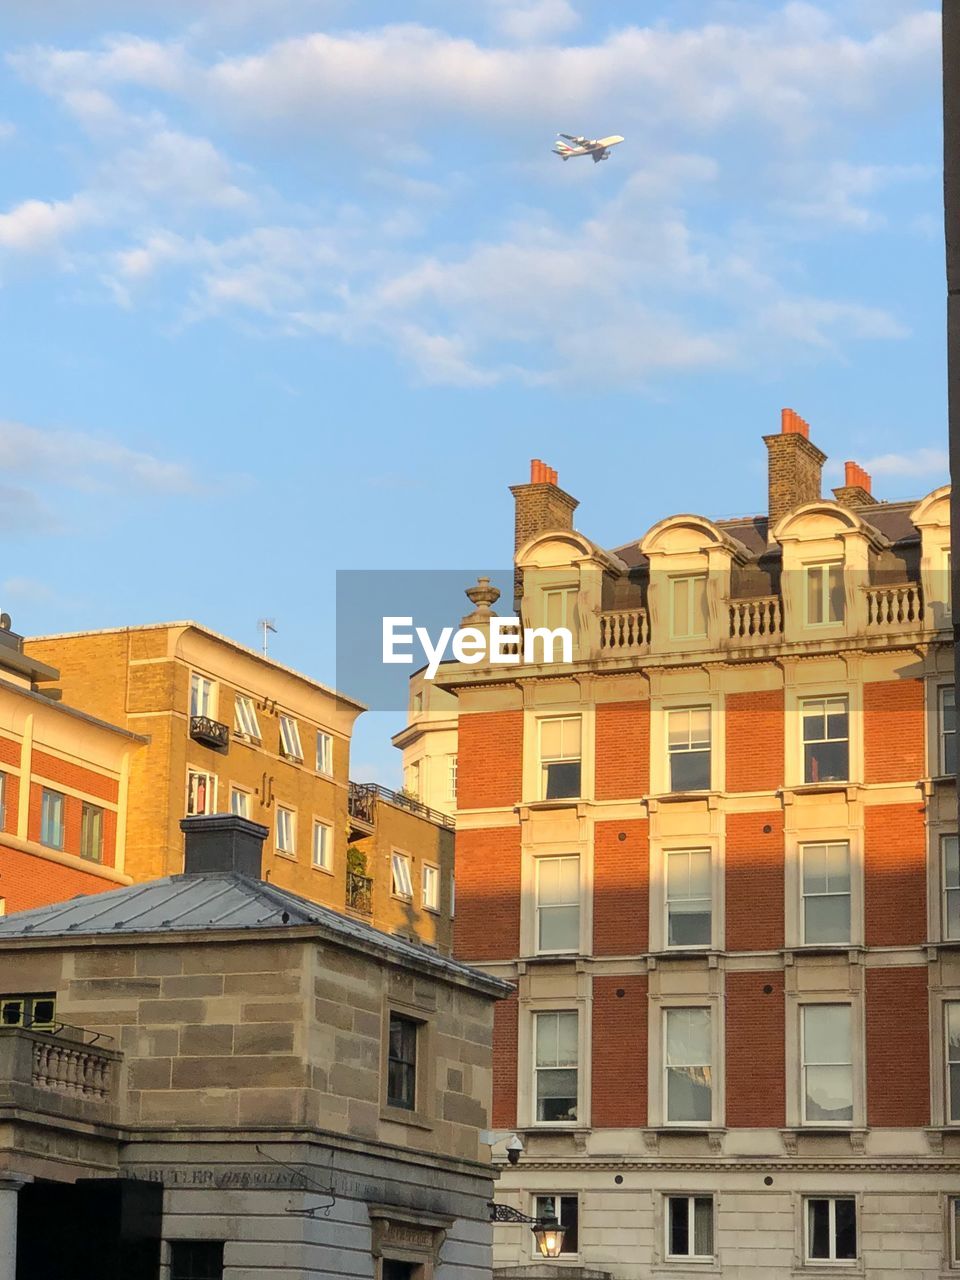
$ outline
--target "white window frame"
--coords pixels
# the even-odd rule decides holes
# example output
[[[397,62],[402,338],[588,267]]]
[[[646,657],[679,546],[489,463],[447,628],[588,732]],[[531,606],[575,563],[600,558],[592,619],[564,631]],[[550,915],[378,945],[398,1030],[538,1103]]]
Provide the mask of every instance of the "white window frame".
[[[217,703],[216,694],[217,686],[215,681],[197,671],[192,671],[190,682],[190,715],[215,720]]]
[[[944,1115],[949,1126],[960,1126],[960,1114],[954,1115],[951,1106],[952,1096],[950,1070],[952,1061],[956,1063],[958,1072],[960,1075],[960,1045],[958,1051],[956,1059],[950,1059],[950,1038],[949,1034],[950,1014],[951,1009],[956,1009],[958,1022],[960,1022],[960,1000],[944,1000],[943,1005],[943,1013],[942,1036],[944,1069]]]
[[[854,879],[853,856],[849,840],[821,840],[801,842],[798,846],[799,871],[800,875],[799,898],[800,936],[802,945],[819,946],[849,946],[853,944],[854,936]],[[827,848],[842,847],[846,850],[848,887],[845,895],[837,893],[808,894],[805,889],[805,863],[808,850]],[[849,916],[848,938],[835,942],[811,941],[807,936],[807,899],[846,896],[848,900]]]
[[[798,723],[800,746],[800,774],[803,785],[834,785],[839,786],[852,780],[853,769],[851,729],[850,700],[848,693],[803,697],[798,701]],[[845,779],[809,781],[806,776],[806,747],[818,742],[847,742],[847,775]],[[824,707],[825,730],[828,717],[827,706],[834,701],[844,703],[847,722],[847,733],[845,738],[828,738],[807,740],[804,735],[804,721],[806,708],[814,704],[822,703]]]
[[[562,1207],[559,1202],[563,1200],[572,1200],[576,1202],[577,1208],[577,1227],[578,1247],[575,1251],[566,1248],[567,1238],[564,1236],[564,1246],[559,1256],[562,1259],[575,1258],[580,1256],[579,1244],[580,1222],[580,1197],[577,1191],[551,1192],[538,1191],[531,1196],[531,1206],[532,1216],[538,1218],[547,1216],[540,1213],[539,1201],[549,1199],[553,1200],[559,1211],[556,1216],[557,1221],[562,1225]],[[542,1260],[535,1239],[531,1238],[532,1254],[538,1262]]]
[[[664,728],[668,791],[673,792],[692,790],[699,793],[711,790],[713,783],[713,721],[712,708],[709,704],[664,708]],[[705,787],[692,789],[675,787],[673,776],[673,758],[678,755],[691,754],[703,754],[705,749],[707,757],[707,782]],[[692,714],[698,712],[707,714],[708,734],[706,747],[693,747],[693,731],[691,727]],[[671,722],[673,717],[687,716],[686,747],[674,747],[671,743]]]
[[[279,726],[281,754],[286,758],[301,763],[303,762],[303,754],[299,731],[298,721],[295,717],[286,713],[281,713],[279,717]]]
[[[804,564],[803,599],[803,608],[804,626],[810,628],[838,627],[844,625],[846,610],[845,596],[841,595],[842,609],[839,617],[831,617],[832,596],[830,578],[830,569],[836,567],[840,568],[840,586],[844,589],[843,574],[844,563],[842,559],[831,559]],[[809,607],[810,601],[810,575],[815,572],[819,572],[821,576],[818,593],[822,617],[818,620],[811,619]]]
[[[664,849],[662,855],[663,879],[663,949],[684,951],[709,949],[713,942],[715,922],[714,890],[714,852],[708,847],[696,847],[698,848]],[[670,902],[680,902],[701,901],[702,899],[690,896],[671,899],[669,887],[669,861],[673,857],[689,856],[693,854],[705,854],[709,857],[710,869],[709,877],[710,893],[708,897],[710,921],[710,936],[705,943],[670,943]]]
[[[441,875],[439,866],[425,862],[422,864],[421,887],[421,900],[424,909],[439,915],[441,892]]]
[[[391,896],[407,901],[413,901],[412,859],[410,855],[394,848],[391,853]]]
[[[333,869],[333,829],[330,824],[314,817],[312,829],[311,854],[311,864],[314,869],[332,873]],[[318,837],[319,833],[324,833],[321,837],[318,850]],[[318,851],[322,856],[318,858]]]
[[[960,1194],[946,1196],[947,1220],[947,1267],[951,1270],[960,1270]]]
[[[456,804],[457,798],[458,758],[458,754],[451,754],[448,759],[448,799],[451,803]]]
[[[960,941],[960,930],[953,936],[949,928],[949,901],[952,893],[960,900],[960,842],[956,833],[941,833],[939,840],[941,918],[942,940],[949,941]],[[950,884],[948,880],[946,851],[948,841],[954,842],[958,847],[957,867],[958,871],[956,884]]]
[[[706,639],[709,627],[709,619],[707,597],[708,573],[693,573],[689,574],[680,574],[669,578],[669,638],[677,640]],[[686,584],[687,592],[687,613],[697,626],[695,603],[696,599],[695,581],[703,583],[704,603],[704,611],[707,615],[703,620],[703,631],[694,630],[682,632],[677,631],[676,606],[676,588],[682,583]]]
[[[583,736],[584,730],[583,715],[570,715],[546,716],[537,719],[537,732],[539,783],[538,795],[541,800],[546,800],[547,780],[546,765],[561,763],[580,763],[580,786],[577,796],[558,798],[571,800],[581,798],[584,790],[583,765]],[[544,758],[542,746],[542,730],[545,723],[569,723],[575,721],[579,723],[580,750],[576,756],[563,754]],[[563,752],[563,732],[561,728],[561,752]]]
[[[856,1040],[857,1030],[856,1012],[852,1001],[811,999],[799,1004],[800,1025],[798,1030],[800,1054],[800,1116],[802,1126],[816,1129],[823,1128],[847,1130],[855,1126],[857,1118],[857,1084],[856,1080],[857,1062]],[[842,1007],[847,1010],[849,1021],[850,1061],[845,1063],[839,1060],[813,1063],[807,1061],[806,1042],[806,1011],[810,1009]],[[819,1118],[810,1119],[807,1115],[808,1091],[807,1086],[807,1074],[808,1068],[826,1067],[844,1067],[849,1070],[851,1119],[831,1120]]]
[[[186,778],[186,794],[185,813],[189,816],[207,816],[217,813],[218,787],[219,780],[217,775],[208,771],[188,766]],[[192,776],[205,777],[208,783],[207,789],[208,807],[202,810],[192,811],[190,807],[191,795],[191,780]]]
[[[250,819],[251,807],[251,792],[245,788],[236,785],[231,783],[230,788],[230,811],[232,815]],[[245,812],[240,813],[235,806],[235,797],[243,797],[243,807]]]
[[[807,1267],[856,1267],[861,1257],[861,1218],[859,1201],[857,1195],[830,1195],[812,1194],[803,1196],[802,1203],[803,1260]],[[856,1251],[853,1258],[836,1258],[836,1203],[840,1200],[853,1201],[856,1238]],[[813,1201],[828,1201],[829,1244],[830,1248],[829,1256],[825,1258],[812,1255],[812,1220],[811,1207]]]
[[[582,867],[579,853],[560,853],[537,856],[534,860],[535,941],[535,952],[540,955],[559,954],[579,954],[583,912]],[[548,862],[568,861],[573,860],[577,865],[577,895],[574,901],[554,904],[542,905],[540,899],[540,877],[542,865]],[[541,947],[541,912],[556,907],[566,908],[577,906],[577,940],[573,947],[554,949]]]
[[[256,710],[254,699],[248,695],[237,693],[235,697],[235,706],[234,729],[235,735],[245,739],[260,742],[262,737]]]
[[[555,1008],[537,1009],[533,1011],[531,1049],[530,1059],[532,1070],[532,1124],[539,1128],[570,1128],[584,1123],[580,1118],[583,1112],[582,1094],[583,1081],[581,1033],[582,1031],[580,1009],[576,1008],[563,1007]],[[577,1061],[575,1067],[537,1067],[538,1019],[542,1017],[557,1017],[562,1015],[569,1015],[576,1018],[577,1034]],[[566,1120],[542,1120],[538,1119],[539,1101],[539,1072],[544,1071],[574,1069],[577,1077],[576,1092],[576,1103],[577,1117]]]
[[[275,827],[275,840],[277,853],[290,858],[296,858],[297,852],[297,811],[287,807],[278,805],[276,814]],[[281,823],[281,815],[285,816]],[[289,844],[285,843],[288,838]],[[283,832],[282,828],[287,828]]]
[[[718,1108],[717,1085],[717,1072],[714,1060],[716,1053],[716,1040],[714,1024],[716,1013],[712,1003],[694,1004],[683,1004],[661,1005],[661,1066],[662,1120],[665,1127],[682,1129],[686,1128],[701,1129],[714,1125]],[[669,1017],[673,1012],[706,1012],[709,1017],[710,1060],[706,1063],[671,1064],[675,1066],[694,1066],[705,1067],[709,1070],[711,1114],[707,1119],[678,1120],[669,1118],[669,1079],[668,1046],[669,1042],[668,1029]]]
[[[452,921],[455,917],[455,899],[456,895],[455,886],[455,876],[451,875],[449,879],[450,892],[449,911],[449,916]]]
[[[324,730],[318,729],[317,734],[316,761],[316,772],[327,777],[332,777],[334,773],[334,742],[333,735]]]
[[[7,806],[7,781],[8,775],[4,772],[0,772],[0,831],[4,831],[6,826]]]
[[[671,1262],[712,1262],[716,1257],[716,1202],[713,1193],[666,1192],[663,1197],[664,1203],[663,1221],[664,1229],[664,1258]],[[688,1207],[688,1228],[691,1251],[685,1254],[676,1254],[671,1251],[672,1202],[686,1200]],[[700,1254],[692,1251],[695,1245],[695,1203],[698,1199],[710,1201],[711,1211],[711,1232],[712,1252],[708,1254]]]
[[[573,649],[577,647],[580,637],[580,625],[578,611],[579,588],[575,585],[565,585],[541,589],[541,626],[552,630],[563,628],[569,630]],[[549,620],[551,599],[558,599],[560,604],[559,609],[560,621],[554,623]]]
[[[954,752],[956,752],[956,714],[954,710],[954,729],[950,731],[945,730],[944,726],[945,720],[945,700],[946,696],[955,697],[954,687],[950,685],[938,686],[937,693],[937,742],[938,764],[938,776],[947,776],[948,772],[946,760],[946,741],[949,736],[954,739]]]

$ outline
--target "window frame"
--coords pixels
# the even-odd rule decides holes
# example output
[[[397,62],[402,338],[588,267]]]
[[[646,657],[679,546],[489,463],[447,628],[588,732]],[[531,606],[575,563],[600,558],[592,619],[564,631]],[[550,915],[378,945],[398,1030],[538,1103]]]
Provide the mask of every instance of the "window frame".
[[[4,771],[0,771],[0,831],[6,831],[7,805],[7,785],[9,775]]]
[[[850,698],[848,693],[829,694],[805,696],[798,699],[798,726],[800,746],[800,771],[803,785],[816,786],[820,785],[837,787],[848,784],[852,781],[851,758],[851,729]],[[821,743],[833,743],[846,742],[846,764],[845,777],[834,779],[807,779],[806,747]],[[806,708],[817,703],[823,703],[824,730],[827,731],[827,722],[829,718],[828,704],[833,702],[842,702],[845,708],[846,724],[846,737],[839,738],[806,739],[804,725]]]
[[[718,1077],[715,1059],[718,1057],[714,1021],[717,1015],[712,1002],[702,1003],[661,1004],[661,1062],[662,1122],[664,1127],[683,1129],[704,1129],[715,1125],[718,1112]],[[709,1023],[709,1061],[705,1063],[677,1063],[672,1066],[706,1067],[709,1073],[710,1116],[704,1119],[697,1118],[685,1120],[671,1119],[669,1113],[670,1105],[668,1048],[669,1042],[668,1026],[671,1013],[707,1012]]]
[[[960,838],[957,833],[942,832],[939,836],[939,876],[940,918],[941,937],[943,941],[960,941],[960,908],[957,913],[958,927],[956,934],[951,933],[949,924],[950,916],[949,903],[951,894],[955,894],[960,900]],[[953,885],[948,884],[946,850],[948,841],[953,841],[957,852],[956,861],[957,883]]]
[[[800,945],[815,947],[849,947],[854,944],[856,930],[854,926],[854,868],[853,853],[850,840],[823,839],[814,841],[801,841],[797,846],[799,877],[799,929]],[[807,851],[815,849],[829,849],[833,847],[845,847],[847,856],[847,874],[848,888],[845,895],[836,893],[807,893],[805,886],[805,867]],[[848,935],[846,939],[835,941],[810,939],[807,935],[807,899],[838,897],[846,896],[848,903]],[[825,873],[829,886],[829,873]]]
[[[402,850],[394,848],[391,851],[391,897],[403,901],[412,902],[414,897],[413,880],[413,859],[411,855]]]
[[[314,817],[312,825],[311,844],[311,865],[313,869],[333,875],[334,850],[333,845],[333,828],[331,824],[319,818]],[[321,843],[324,856],[322,860],[318,860],[317,855],[318,850],[317,841],[318,831],[326,833]]]
[[[563,1201],[572,1201],[575,1206],[576,1227],[575,1232],[577,1247],[571,1250],[567,1246],[569,1235],[565,1233],[562,1252],[558,1255],[560,1259],[576,1258],[580,1256],[579,1239],[580,1224],[579,1219],[579,1193],[575,1191],[541,1192],[531,1193],[531,1216],[539,1219],[550,1217],[547,1213],[541,1210],[540,1201],[554,1200],[554,1218],[569,1231],[569,1227],[563,1220]],[[531,1250],[535,1259],[542,1260],[535,1239],[531,1239]]]
[[[232,783],[230,785],[230,813],[234,816],[250,819],[250,813],[252,794],[248,789]],[[245,800],[244,807],[247,812],[239,813],[234,805],[234,798],[241,795]]]
[[[217,812],[219,778],[217,774],[187,765],[185,812],[187,816],[209,816]],[[194,776],[205,778],[213,786],[208,785],[207,792],[211,798],[209,802],[210,807],[206,807],[201,810],[192,811],[190,807],[191,801],[191,778]]]
[[[279,737],[280,755],[285,759],[302,764],[304,759],[298,721],[296,717],[288,713],[279,713]]]
[[[956,762],[956,711],[954,705],[954,727],[951,731],[944,728],[945,718],[945,703],[947,694],[955,698],[954,685],[938,685],[937,690],[937,736],[938,776],[943,777],[954,776],[956,769],[951,770],[948,766],[947,759],[947,737],[952,738],[954,758]]]
[[[580,621],[578,610],[579,586],[574,584],[565,584],[541,588],[540,594],[540,607],[541,627],[554,631],[563,627],[570,632],[572,652],[576,653],[580,640]],[[550,599],[559,599],[561,620],[553,624],[549,619]]]
[[[855,1016],[856,1010],[852,1001],[822,999],[818,997],[799,1003],[798,1049],[799,1077],[799,1111],[800,1127],[806,1129],[830,1129],[842,1132],[856,1127],[858,1118],[857,1085],[858,1053],[856,1045],[858,1026]],[[837,1061],[808,1063],[806,1045],[806,1010],[822,1008],[843,1008],[847,1010],[849,1022],[850,1061],[846,1062]],[[844,1067],[848,1069],[850,1082],[850,1119],[831,1120],[820,1118],[809,1118],[807,1114],[808,1093],[807,1088],[807,1071],[809,1067]]]
[[[222,1280],[224,1273],[224,1260],[225,1242],[201,1239],[168,1240],[169,1254],[169,1280]],[[187,1270],[176,1260],[176,1251],[181,1247],[185,1249],[195,1248],[208,1249],[212,1252],[219,1249],[219,1271],[195,1270],[193,1264]]]
[[[805,1267],[855,1268],[861,1260],[861,1219],[859,1197],[855,1195],[804,1194],[801,1199],[802,1258]],[[836,1204],[840,1201],[848,1201],[854,1205],[855,1252],[852,1258],[840,1258],[836,1256]],[[811,1248],[812,1242],[812,1204],[821,1201],[828,1202],[828,1227],[830,1252],[827,1257],[813,1255]]]
[[[253,696],[237,693],[234,702],[234,735],[242,740],[262,743],[262,733],[256,711],[256,705]]]
[[[190,680],[190,716],[215,720],[217,716],[217,682],[197,670],[192,670]],[[201,700],[203,705],[200,710],[197,695],[198,691],[202,692],[204,696]]]
[[[950,1058],[950,1010],[956,1008],[958,1024],[960,1024],[960,1000],[946,999],[942,1004],[943,1009],[941,1038],[944,1079],[944,1117],[947,1127],[960,1127],[960,1114],[954,1116],[952,1106],[951,1074],[950,1069],[953,1062],[957,1065],[958,1075],[960,1075],[960,1035],[958,1035],[958,1055],[956,1059]]]
[[[960,1270],[960,1194],[947,1194],[945,1198],[947,1215],[947,1229],[946,1233],[947,1255],[946,1261],[948,1270]]]
[[[715,895],[714,888],[715,852],[708,846],[689,848],[664,848],[661,855],[663,883],[663,951],[673,951],[708,950],[713,946],[716,914],[714,899]],[[700,901],[704,899],[692,897],[670,899],[669,870],[670,859],[677,856],[691,856],[697,854],[706,854],[709,862],[709,896],[707,900],[709,904],[709,938],[703,943],[670,943],[670,901]]]
[[[803,616],[805,628],[819,628],[842,627],[846,619],[845,585],[843,576],[844,562],[843,558],[824,559],[803,564],[804,579],[803,590]],[[818,593],[821,612],[823,616],[817,621],[810,618],[810,574],[815,571],[821,571],[821,581]],[[830,580],[830,570],[836,566],[840,569],[840,590],[841,612],[839,617],[831,617],[834,585]]]
[[[575,955],[580,953],[582,944],[583,902],[582,861],[579,853],[537,854],[533,860],[534,934],[534,950],[537,955]],[[571,860],[577,863],[577,894],[575,902],[547,904],[546,911],[556,907],[565,908],[576,906],[577,910],[576,940],[574,946],[561,948],[544,948],[541,944],[541,912],[545,909],[541,902],[540,879],[542,865],[549,862],[561,862]]]
[[[40,827],[38,843],[47,848],[62,852],[64,848],[66,828],[66,795],[53,788],[41,787]],[[58,842],[44,837],[49,833],[47,810],[48,801],[57,801],[57,818]]]
[[[384,1086],[386,1107],[410,1115],[417,1113],[421,1093],[419,1076],[421,1057],[421,1034],[424,1023],[405,1012],[390,1008],[387,1012],[386,1068]],[[396,1057],[393,1052],[393,1028],[395,1022],[413,1029],[413,1056],[412,1061]],[[412,1081],[412,1095],[408,1103],[397,1095],[391,1095],[391,1072],[390,1068],[392,1063],[399,1063],[404,1069],[405,1077]]]
[[[692,793],[702,794],[713,789],[713,772],[714,762],[713,739],[713,707],[709,704],[704,704],[664,707],[663,712],[668,792],[677,794]],[[676,756],[706,754],[707,768],[707,776],[706,785],[702,787],[676,787],[673,772],[673,761]],[[671,742],[671,717],[687,715],[687,745],[683,748],[674,748]],[[706,748],[692,746],[693,734],[691,723],[693,713],[705,713],[707,717],[707,734]]]
[[[675,574],[668,578],[669,616],[669,639],[682,641],[707,638],[709,631],[709,607],[707,593],[709,574],[705,572]],[[681,583],[687,584],[687,598],[686,607],[690,619],[696,618],[696,599],[692,584],[699,581],[703,583],[703,631],[678,632],[676,622],[676,587]]]
[[[282,806],[278,804],[274,825],[275,848],[278,855],[295,860],[297,856],[297,811],[287,806]],[[281,843],[281,813],[289,820],[289,832],[291,839],[291,848],[286,848]]]
[[[20,1026],[28,1029],[32,1027],[44,1028],[51,1027],[57,1024],[56,992],[9,992],[0,994],[0,1026]],[[51,1018],[38,1020],[33,1016],[36,1004],[42,1001],[52,1004]],[[5,1006],[17,1002],[21,1004],[20,1018],[15,1021],[6,1019]]]
[[[457,798],[458,768],[458,754],[455,753],[448,756],[448,801],[456,806]]]
[[[581,713],[543,716],[537,718],[537,733],[538,797],[541,801],[574,800],[583,799],[583,746],[584,718]],[[576,756],[561,755],[544,757],[542,739],[543,725],[550,723],[571,723],[575,721],[579,723],[579,750]],[[550,797],[546,794],[549,789],[549,776],[546,771],[546,766],[553,764],[573,764],[575,761],[579,768],[577,793],[567,795]],[[561,753],[563,750],[563,732],[561,728]]]
[[[711,1263],[716,1260],[716,1199],[713,1193],[679,1192],[663,1192],[663,1219],[664,1237],[663,1254],[664,1260],[672,1264],[694,1263],[698,1264]],[[688,1207],[688,1234],[691,1250],[684,1254],[671,1252],[673,1204],[681,1201],[686,1202]],[[695,1243],[695,1207],[697,1201],[709,1201],[711,1218],[711,1243],[712,1249],[709,1254],[694,1253]]]
[[[581,1040],[582,1022],[579,1007],[534,1008],[531,1021],[531,1045],[530,1062],[532,1073],[532,1105],[531,1126],[539,1128],[572,1128],[586,1124],[581,1118],[582,1110],[583,1070],[581,1064],[583,1057]],[[553,1017],[558,1019],[565,1014],[576,1019],[576,1030],[577,1061],[574,1067],[540,1066],[537,1060],[538,1030],[540,1017]],[[567,1119],[539,1119],[540,1106],[539,1075],[540,1071],[565,1071],[574,1070],[576,1075],[575,1116]]]
[[[424,861],[421,866],[421,902],[424,910],[429,911],[434,914],[440,914],[441,890],[441,873],[438,865]],[[428,895],[428,880],[432,880],[435,887],[433,895]]]
[[[103,864],[105,829],[105,812],[104,808],[89,801],[82,801],[81,806],[80,846],[79,854],[81,858],[97,864]],[[98,818],[97,831],[98,837],[95,852],[87,852],[88,817],[93,815]]]
[[[328,731],[321,729],[316,729],[316,765],[315,772],[324,777],[330,778],[334,777],[334,737]]]

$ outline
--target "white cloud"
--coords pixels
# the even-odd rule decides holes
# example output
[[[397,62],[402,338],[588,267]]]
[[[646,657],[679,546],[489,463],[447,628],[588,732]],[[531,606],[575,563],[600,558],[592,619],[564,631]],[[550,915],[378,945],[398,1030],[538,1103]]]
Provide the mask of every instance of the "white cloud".
[[[568,0],[495,0],[494,13],[494,25],[502,34],[510,39],[525,42],[544,41],[569,31],[579,25],[580,16]]]
[[[55,593],[48,585],[27,577],[12,577],[3,581],[0,587],[4,601],[8,598],[29,602],[43,602],[53,599]]]
[[[949,460],[947,451],[929,448],[921,448],[909,453],[887,453],[868,459],[861,465],[873,476],[920,477],[940,476],[945,480],[949,474]]]
[[[66,201],[25,200],[6,213],[0,214],[0,248],[23,254],[45,253],[58,249],[64,238],[80,227],[98,221],[99,214],[93,202],[85,195],[78,195]]]
[[[7,474],[19,474],[43,479],[78,489],[137,489],[165,493],[187,493],[197,489],[197,483],[189,468],[183,464],[162,459],[152,454],[132,449],[118,441],[82,432],[58,429],[47,430],[12,421],[0,421],[0,466]]]
[[[870,230],[884,225],[886,220],[883,214],[870,204],[869,198],[896,184],[921,181],[935,176],[933,168],[925,165],[857,164],[837,160],[824,164],[800,165],[796,163],[780,168],[777,176],[786,194],[776,204],[777,211],[787,217],[855,230]]]

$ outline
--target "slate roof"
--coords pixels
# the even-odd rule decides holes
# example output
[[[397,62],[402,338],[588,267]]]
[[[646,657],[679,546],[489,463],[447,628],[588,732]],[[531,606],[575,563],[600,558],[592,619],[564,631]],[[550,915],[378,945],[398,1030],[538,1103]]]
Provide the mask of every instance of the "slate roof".
[[[9,940],[67,940],[78,937],[109,938],[171,934],[271,930],[311,925],[323,936],[342,945],[377,954],[389,961],[429,970],[437,976],[483,989],[498,996],[513,990],[508,984],[427,948],[383,932],[362,921],[346,916],[258,879],[231,873],[177,875],[16,913],[0,918],[0,945]]]

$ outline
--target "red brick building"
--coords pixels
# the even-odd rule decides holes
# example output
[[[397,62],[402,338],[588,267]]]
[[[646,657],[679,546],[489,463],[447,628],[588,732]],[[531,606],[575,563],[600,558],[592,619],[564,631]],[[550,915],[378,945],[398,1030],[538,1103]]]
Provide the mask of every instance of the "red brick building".
[[[24,653],[22,643],[4,615],[0,628],[0,914],[24,910],[132,883],[124,868],[129,759],[146,739],[60,702],[55,686],[58,670]]]
[[[517,503],[516,573],[524,626],[567,625],[574,635],[573,663],[444,668],[443,685],[459,695],[456,955],[516,984],[518,996],[497,1008],[494,1122],[502,1140],[517,1132],[525,1147],[517,1167],[504,1166],[499,1196],[531,1215],[556,1209],[569,1224],[564,1266],[619,1276],[718,1274],[769,1278],[848,1271],[858,1275],[936,1277],[960,1267],[960,864],[957,850],[947,487],[913,503],[879,503],[855,463],[832,499],[821,498],[822,454],[799,415],[785,409],[780,432],[764,437],[770,459],[767,513],[733,522],[685,514],[662,519],[636,541],[607,551],[571,527],[575,503],[542,464],[513,492]],[[530,1232],[498,1227],[497,1268],[534,1267]]]

